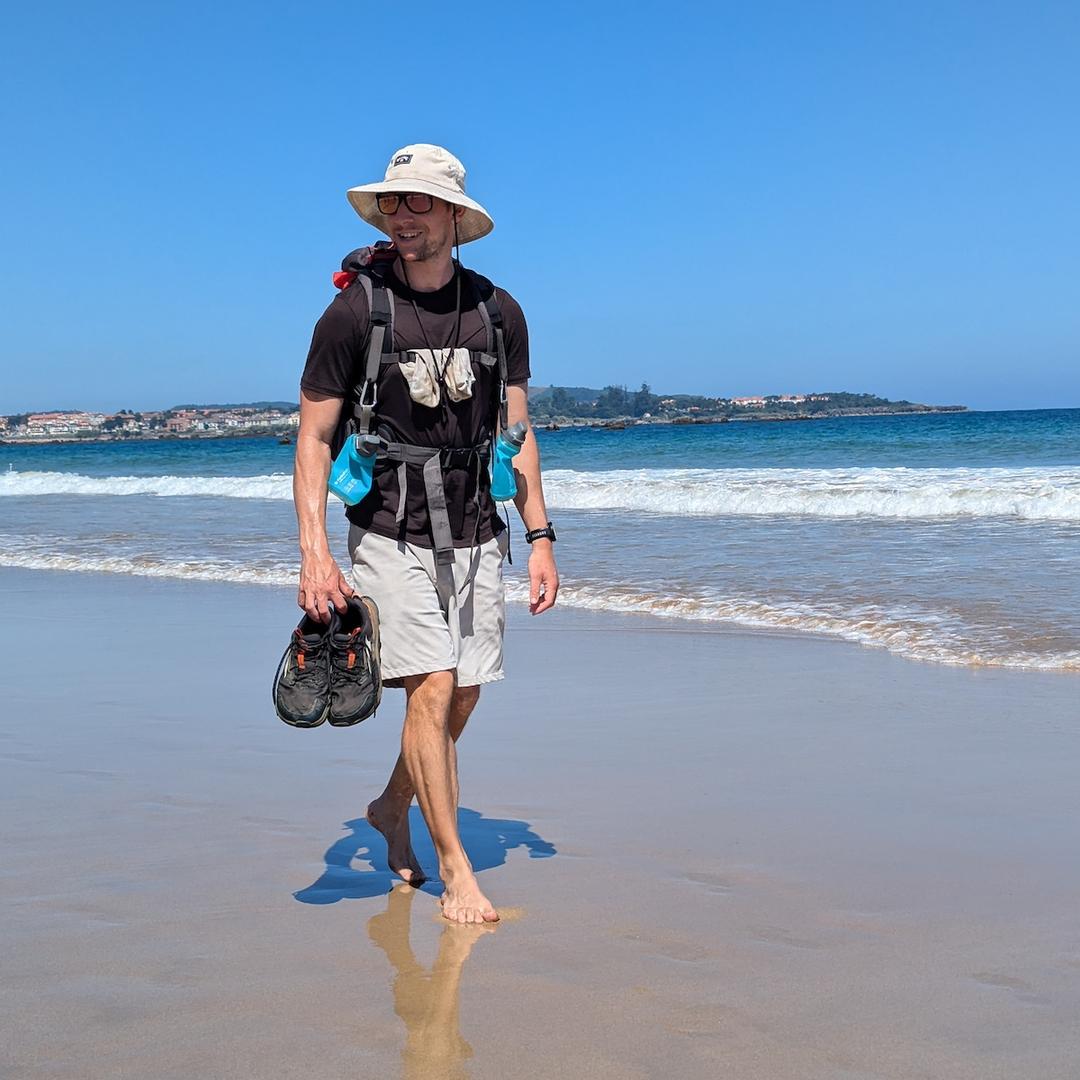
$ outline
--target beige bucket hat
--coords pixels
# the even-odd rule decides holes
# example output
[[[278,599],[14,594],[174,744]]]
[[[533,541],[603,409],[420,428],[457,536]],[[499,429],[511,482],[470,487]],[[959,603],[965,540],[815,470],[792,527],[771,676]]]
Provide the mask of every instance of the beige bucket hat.
[[[360,217],[382,232],[387,232],[384,216],[379,213],[376,200],[380,193],[425,193],[466,209],[458,224],[458,242],[462,244],[481,238],[494,229],[493,220],[484,208],[465,194],[465,170],[461,162],[446,149],[432,144],[414,144],[403,147],[394,153],[386,170],[384,181],[348,189],[347,198]]]

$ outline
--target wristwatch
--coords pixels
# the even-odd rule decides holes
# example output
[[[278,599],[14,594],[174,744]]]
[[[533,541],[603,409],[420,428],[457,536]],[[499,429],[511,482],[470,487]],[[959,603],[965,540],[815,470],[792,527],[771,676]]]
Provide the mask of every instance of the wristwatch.
[[[525,540],[530,544],[539,539],[546,538],[553,542],[557,539],[553,525],[549,520],[546,527],[530,530],[525,533]]]

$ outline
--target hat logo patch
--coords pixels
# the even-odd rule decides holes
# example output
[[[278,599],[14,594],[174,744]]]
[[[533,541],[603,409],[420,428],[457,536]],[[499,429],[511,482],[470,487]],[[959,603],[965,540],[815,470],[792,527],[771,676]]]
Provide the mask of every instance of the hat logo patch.
[[[394,158],[392,163],[392,167],[409,164],[412,160],[413,156],[412,154],[401,154]]]

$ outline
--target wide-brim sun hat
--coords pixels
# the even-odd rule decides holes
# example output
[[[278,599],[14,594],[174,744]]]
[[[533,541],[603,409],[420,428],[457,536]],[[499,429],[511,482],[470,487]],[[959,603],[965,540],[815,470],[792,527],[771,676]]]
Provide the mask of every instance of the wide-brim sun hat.
[[[485,209],[465,193],[465,170],[461,162],[445,148],[430,144],[413,144],[400,149],[392,155],[383,181],[347,189],[347,198],[359,216],[382,232],[387,233],[386,218],[378,211],[377,196],[384,193],[423,193],[466,209],[457,225],[457,241],[462,244],[481,238],[493,230],[494,222]]]

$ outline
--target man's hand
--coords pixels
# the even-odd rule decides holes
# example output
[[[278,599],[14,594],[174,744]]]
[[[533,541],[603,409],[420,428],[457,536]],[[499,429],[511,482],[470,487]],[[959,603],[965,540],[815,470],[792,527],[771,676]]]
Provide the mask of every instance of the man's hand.
[[[549,609],[555,604],[559,585],[559,580],[550,540],[538,540],[533,543],[528,565],[530,584],[530,599],[529,606],[531,614],[538,615]]]
[[[307,556],[302,558],[298,596],[298,604],[311,618],[328,625],[331,620],[330,604],[339,612],[345,611],[348,598],[356,595],[330,553],[319,556]]]

